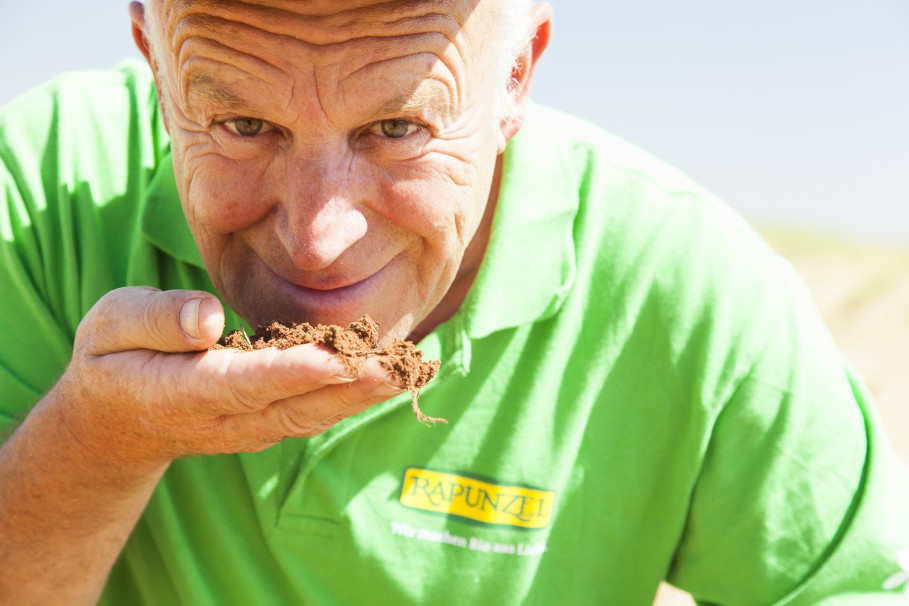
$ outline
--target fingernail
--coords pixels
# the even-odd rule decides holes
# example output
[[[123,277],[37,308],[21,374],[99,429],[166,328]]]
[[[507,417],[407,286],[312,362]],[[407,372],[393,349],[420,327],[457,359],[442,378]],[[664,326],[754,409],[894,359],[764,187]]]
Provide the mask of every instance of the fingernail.
[[[183,305],[180,312],[179,321],[182,329],[186,335],[195,340],[201,339],[199,327],[199,310],[201,305],[202,299],[198,298],[187,300]]]

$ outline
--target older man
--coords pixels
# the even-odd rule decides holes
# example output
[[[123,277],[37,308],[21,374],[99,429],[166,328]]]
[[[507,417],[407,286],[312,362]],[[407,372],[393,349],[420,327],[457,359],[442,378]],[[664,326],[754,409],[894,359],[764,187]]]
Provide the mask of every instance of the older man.
[[[127,64],[114,72],[66,77],[6,108],[0,117],[2,323],[0,420],[12,429],[0,455],[0,596],[9,604],[319,604],[648,603],[664,577],[715,604],[812,604],[830,596],[852,595],[866,605],[896,571],[898,548],[909,545],[907,479],[882,437],[865,394],[843,364],[792,273],[739,220],[676,172],[586,124],[528,103],[533,71],[549,40],[550,7],[514,1],[157,1],[130,5],[134,36],[150,67]],[[408,337],[444,364],[421,404],[451,422],[428,430],[412,418],[402,388],[372,359],[354,374],[316,345],[254,352],[204,351],[228,328],[280,319],[345,324],[367,311],[380,323],[383,340]]]

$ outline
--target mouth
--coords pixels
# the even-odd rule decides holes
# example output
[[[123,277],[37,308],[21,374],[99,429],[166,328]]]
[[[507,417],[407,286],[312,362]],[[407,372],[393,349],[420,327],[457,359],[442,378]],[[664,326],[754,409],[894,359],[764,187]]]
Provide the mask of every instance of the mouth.
[[[355,319],[364,313],[368,313],[395,260],[391,259],[388,263],[372,273],[363,276],[357,275],[344,275],[323,279],[294,279],[286,277],[264,264],[271,276],[281,298],[289,308],[299,313],[322,322],[321,318],[327,318],[334,323],[338,323],[338,319],[350,317]]]

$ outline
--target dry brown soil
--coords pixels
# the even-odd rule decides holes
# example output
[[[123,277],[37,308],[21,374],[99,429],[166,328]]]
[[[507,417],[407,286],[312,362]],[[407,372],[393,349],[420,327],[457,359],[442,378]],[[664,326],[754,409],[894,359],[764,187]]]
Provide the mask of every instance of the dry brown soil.
[[[440,366],[439,361],[423,361],[421,352],[409,341],[395,340],[384,348],[378,349],[378,326],[367,314],[347,326],[298,324],[275,322],[266,327],[259,327],[254,335],[248,336],[243,330],[233,330],[220,340],[212,349],[228,348],[243,351],[251,351],[273,347],[283,349],[302,344],[315,344],[329,347],[335,351],[338,359],[353,374],[357,373],[367,357],[377,357],[383,368],[401,385],[412,392],[412,407],[417,418],[423,423],[448,422],[444,419],[425,416],[418,406],[419,391],[434,377]]]

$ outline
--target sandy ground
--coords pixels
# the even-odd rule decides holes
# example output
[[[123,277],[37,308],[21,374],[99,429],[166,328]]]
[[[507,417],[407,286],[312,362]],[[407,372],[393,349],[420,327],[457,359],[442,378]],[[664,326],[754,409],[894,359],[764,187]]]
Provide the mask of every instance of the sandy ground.
[[[770,244],[790,261],[809,287],[819,311],[841,349],[871,390],[889,436],[902,460],[909,466],[909,338],[909,248],[896,248],[854,243],[814,234],[781,229],[766,229],[761,231]],[[657,597],[656,604],[660,606],[690,606],[694,603],[688,595],[664,584]]]

